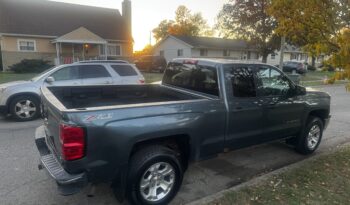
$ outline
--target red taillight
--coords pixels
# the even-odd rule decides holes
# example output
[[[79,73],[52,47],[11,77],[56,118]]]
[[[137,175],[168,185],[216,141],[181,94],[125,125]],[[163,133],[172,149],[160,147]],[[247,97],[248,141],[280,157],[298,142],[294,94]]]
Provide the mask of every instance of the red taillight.
[[[139,81],[140,84],[145,84],[145,80],[141,79]]]
[[[67,161],[71,161],[83,158],[85,154],[85,132],[83,128],[79,127],[70,126],[70,125],[61,124],[60,127],[60,136],[61,150],[62,158]]]

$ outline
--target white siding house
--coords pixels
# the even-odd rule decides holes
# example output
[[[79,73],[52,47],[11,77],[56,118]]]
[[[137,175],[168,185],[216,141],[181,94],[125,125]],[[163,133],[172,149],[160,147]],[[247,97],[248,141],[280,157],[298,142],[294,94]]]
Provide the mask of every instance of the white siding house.
[[[255,49],[250,49],[248,45],[245,41],[239,40],[234,40],[215,38],[202,37],[184,36],[176,36],[170,35],[155,45],[153,52],[153,55],[158,56],[164,56],[167,61],[168,62],[176,58],[224,58],[238,60],[259,60],[258,53]]]

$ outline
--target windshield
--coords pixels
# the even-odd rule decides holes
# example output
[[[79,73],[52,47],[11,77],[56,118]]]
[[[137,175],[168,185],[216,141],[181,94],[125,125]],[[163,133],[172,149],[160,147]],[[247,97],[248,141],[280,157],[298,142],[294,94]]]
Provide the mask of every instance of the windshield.
[[[48,73],[55,69],[56,68],[58,67],[52,67],[48,69],[37,75],[33,78],[30,80],[34,82],[34,81],[38,81],[39,80],[43,77]]]

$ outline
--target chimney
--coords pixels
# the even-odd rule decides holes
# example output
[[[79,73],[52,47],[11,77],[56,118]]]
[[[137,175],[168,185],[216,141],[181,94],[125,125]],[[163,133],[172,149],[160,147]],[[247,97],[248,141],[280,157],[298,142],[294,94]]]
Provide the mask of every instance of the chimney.
[[[132,4],[130,0],[124,0],[122,4],[122,15],[126,24],[126,27],[129,38],[132,39]]]

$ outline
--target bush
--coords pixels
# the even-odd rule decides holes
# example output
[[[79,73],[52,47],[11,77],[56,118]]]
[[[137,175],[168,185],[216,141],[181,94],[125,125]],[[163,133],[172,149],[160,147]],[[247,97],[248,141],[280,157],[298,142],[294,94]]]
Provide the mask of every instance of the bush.
[[[25,59],[18,63],[11,66],[10,65],[10,69],[16,73],[40,73],[48,69],[52,66],[49,61],[46,61],[38,59]]]
[[[308,70],[311,71],[316,71],[316,67],[312,66],[313,65],[308,65]]]

